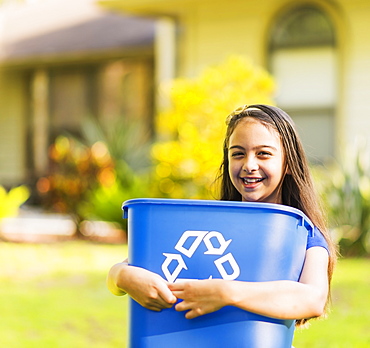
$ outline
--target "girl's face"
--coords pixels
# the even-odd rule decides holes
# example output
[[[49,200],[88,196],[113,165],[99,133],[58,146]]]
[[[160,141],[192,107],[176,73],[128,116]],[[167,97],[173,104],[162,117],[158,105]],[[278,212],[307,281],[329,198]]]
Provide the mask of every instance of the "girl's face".
[[[238,124],[231,135],[229,142],[228,154],[229,166],[229,174],[231,181],[236,189],[242,195],[242,201],[253,202],[282,203],[281,193],[279,188],[285,173],[285,157],[281,142],[278,134],[274,129],[268,128],[257,120],[247,117]]]

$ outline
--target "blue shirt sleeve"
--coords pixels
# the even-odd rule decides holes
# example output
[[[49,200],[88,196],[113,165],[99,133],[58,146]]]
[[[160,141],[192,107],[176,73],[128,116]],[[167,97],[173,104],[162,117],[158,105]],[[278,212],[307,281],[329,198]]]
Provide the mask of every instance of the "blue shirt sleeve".
[[[313,236],[308,235],[306,250],[312,247],[321,247],[325,248],[328,252],[329,254],[329,250],[328,245],[323,235],[318,228],[315,227],[313,232]]]

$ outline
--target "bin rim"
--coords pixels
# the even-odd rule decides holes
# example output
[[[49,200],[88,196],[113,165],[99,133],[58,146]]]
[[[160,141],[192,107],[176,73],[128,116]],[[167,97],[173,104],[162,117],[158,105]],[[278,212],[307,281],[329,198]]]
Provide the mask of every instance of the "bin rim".
[[[226,201],[216,200],[207,200],[185,199],[152,198],[137,198],[124,201],[122,205],[122,209],[125,216],[129,207],[133,205],[145,204],[158,205],[174,205],[193,206],[226,207],[246,208],[259,209],[263,208],[270,210],[277,211],[283,213],[287,213],[291,215],[302,218],[304,222],[302,224],[309,228],[313,234],[314,226],[310,219],[300,210],[296,208],[285,205],[273,203],[255,202]]]

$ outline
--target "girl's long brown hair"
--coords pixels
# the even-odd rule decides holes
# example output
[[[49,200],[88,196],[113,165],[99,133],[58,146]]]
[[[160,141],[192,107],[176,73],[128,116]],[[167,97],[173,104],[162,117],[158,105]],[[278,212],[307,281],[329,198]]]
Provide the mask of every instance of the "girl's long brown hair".
[[[257,120],[267,127],[273,129],[278,132],[283,146],[285,157],[286,167],[290,172],[284,176],[281,184],[282,204],[299,209],[308,216],[313,223],[323,234],[328,244],[330,254],[328,270],[329,292],[328,301],[330,297],[330,286],[334,267],[336,262],[337,254],[336,246],[331,238],[316,190],[315,190],[306,155],[303,148],[301,141],[290,116],[278,107],[256,104],[257,105],[242,106],[229,115],[227,122],[227,128],[223,151],[223,161],[220,168],[218,178],[221,182],[220,195],[220,200],[235,201],[242,201],[241,195],[235,188],[231,181],[228,170],[229,164],[228,155],[229,139],[239,122],[247,117]],[[310,318],[297,320],[297,325],[302,325]]]

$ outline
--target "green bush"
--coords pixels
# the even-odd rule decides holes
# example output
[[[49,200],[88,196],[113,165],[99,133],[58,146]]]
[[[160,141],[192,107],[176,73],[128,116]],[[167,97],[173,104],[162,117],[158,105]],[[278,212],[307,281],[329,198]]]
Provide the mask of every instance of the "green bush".
[[[328,213],[328,219],[334,234],[339,243],[340,251],[343,256],[365,256],[370,254],[370,158],[369,145],[363,140],[357,139],[354,145],[347,148],[340,161],[335,163],[330,166],[316,170],[316,174],[318,178],[317,182],[326,205]]]
[[[126,220],[123,220],[121,207],[123,202],[129,199],[145,197],[150,196],[149,189],[149,175],[136,176],[129,168],[126,171],[126,175],[124,183],[118,175],[115,180],[108,186],[100,185],[94,189],[88,191],[86,195],[86,200],[80,203],[79,208],[80,213],[85,219],[94,220],[99,220],[119,223],[124,230],[126,227]]]
[[[101,220],[118,223],[124,228],[126,223],[122,218],[121,206],[123,201],[131,198],[147,196],[149,188],[148,171],[149,166],[148,153],[145,137],[141,136],[139,128],[133,123],[121,118],[108,124],[103,124],[92,118],[86,118],[82,128],[82,136],[78,138],[68,135],[60,135],[51,146],[49,151],[51,164],[50,173],[38,180],[37,186],[43,205],[55,211],[68,214],[73,216],[78,227],[83,220]]]

